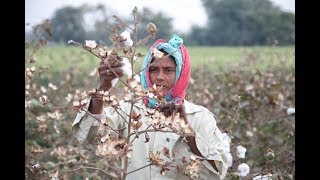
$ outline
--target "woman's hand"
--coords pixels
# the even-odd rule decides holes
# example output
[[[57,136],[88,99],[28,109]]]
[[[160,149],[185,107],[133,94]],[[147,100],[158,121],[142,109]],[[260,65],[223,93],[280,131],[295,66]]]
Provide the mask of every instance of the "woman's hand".
[[[179,112],[181,119],[182,117],[187,125],[188,123],[188,121],[184,105],[182,104],[183,105],[172,103],[167,103],[169,104],[165,104],[161,106],[160,107],[160,111],[164,113],[165,117],[166,115],[167,117],[172,115],[174,111],[175,112]]]
[[[97,88],[98,91],[104,90],[102,91],[107,91],[112,87],[112,83],[111,82],[114,78],[121,77],[124,75],[122,70],[121,68],[124,64],[123,62],[119,61],[113,61],[111,64],[109,61],[105,61],[108,63],[106,65],[102,60],[98,68],[99,80]]]

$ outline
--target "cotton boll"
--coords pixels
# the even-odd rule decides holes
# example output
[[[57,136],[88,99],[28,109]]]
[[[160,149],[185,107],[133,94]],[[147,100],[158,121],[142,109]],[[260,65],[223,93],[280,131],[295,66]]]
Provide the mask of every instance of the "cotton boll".
[[[223,140],[222,142],[223,148],[227,154],[228,153],[230,152],[230,145],[228,141],[227,140]]]
[[[246,148],[240,145],[240,147],[239,145],[236,149],[238,158],[245,158]]]
[[[130,77],[132,74],[131,64],[127,58],[123,58],[123,61],[122,61],[124,64],[125,65],[121,67],[121,68],[124,73],[125,74]]]
[[[245,163],[241,163],[238,167],[238,171],[241,177],[245,177],[249,172],[250,171],[250,167]]]
[[[223,139],[224,140],[226,140],[230,145],[231,141],[231,137],[226,133],[222,133]]]
[[[253,135],[254,134],[250,131],[246,131],[246,136],[248,137],[252,137]]]
[[[226,156],[228,167],[231,167],[233,163],[233,158],[231,153],[226,153]]]
[[[112,87],[114,87],[117,82],[118,82],[119,78],[115,78],[111,80]]]
[[[124,45],[128,47],[132,46],[133,44],[133,42],[131,38],[130,37],[130,33],[128,31],[124,31],[119,35],[123,38],[124,42]]]
[[[132,39],[130,37],[130,33],[128,31],[124,31],[119,35],[124,39]]]
[[[131,39],[126,39],[128,40],[124,41],[125,46],[129,47],[133,45],[133,40]]]
[[[287,110],[287,114],[290,115],[295,114],[295,108],[288,108]]]
[[[134,74],[134,77],[135,81],[139,83],[140,81],[140,76],[136,74],[135,76]]]
[[[98,45],[97,45],[96,41],[92,40],[85,40],[84,45],[86,47],[91,48],[89,49],[93,49],[97,48]]]

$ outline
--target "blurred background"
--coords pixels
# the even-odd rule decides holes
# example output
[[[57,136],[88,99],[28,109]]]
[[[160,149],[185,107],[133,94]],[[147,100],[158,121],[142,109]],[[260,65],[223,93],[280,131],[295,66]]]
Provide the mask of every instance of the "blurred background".
[[[148,36],[147,24],[152,21],[159,30],[155,37],[169,40],[173,32],[182,37],[191,57],[192,72],[187,92],[187,100],[205,106],[217,116],[217,122],[220,129],[233,135],[230,152],[233,156],[233,163],[230,167],[227,179],[232,179],[239,163],[247,163],[250,167],[250,172],[244,179],[249,179],[260,174],[271,174],[272,179],[294,179],[295,175],[295,2],[291,0],[186,0],[129,0],[105,1],[93,0],[89,1],[53,0],[25,0],[25,63],[26,67],[25,126],[25,163],[26,179],[42,179],[55,177],[84,165],[104,169],[108,166],[100,159],[78,146],[74,146],[71,135],[71,128],[76,112],[66,108],[84,92],[96,87],[97,75],[93,72],[99,63],[99,59],[79,47],[68,44],[69,39],[80,43],[86,40],[95,40],[99,45],[111,48],[112,44],[110,28],[118,22],[111,16],[116,15],[129,25],[133,27],[132,9],[136,5],[140,14],[147,13],[138,25],[138,40]],[[92,169],[81,169],[62,176],[63,179],[106,179],[106,174]],[[138,47],[137,52],[141,54],[136,61],[134,67],[136,71],[140,70],[142,61],[150,45],[154,43],[154,39],[149,39],[145,46]],[[247,151],[244,159],[236,157],[236,148],[239,144],[246,147]],[[119,83],[110,91],[120,97],[123,95],[123,86]],[[49,99],[45,107],[39,99],[45,96]]]

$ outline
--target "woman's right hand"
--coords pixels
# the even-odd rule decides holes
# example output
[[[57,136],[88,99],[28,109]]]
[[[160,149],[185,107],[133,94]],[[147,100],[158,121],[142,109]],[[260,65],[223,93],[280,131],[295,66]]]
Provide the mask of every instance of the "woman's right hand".
[[[107,91],[112,87],[112,83],[111,82],[114,78],[121,77],[123,76],[123,72],[121,68],[124,64],[123,62],[119,61],[113,61],[113,63],[108,62],[110,61],[105,61],[109,64],[105,64],[102,60],[99,65],[98,70],[99,79],[97,89],[99,91],[104,90],[102,91]],[[90,113],[95,114],[99,114],[103,112],[103,103],[102,99],[96,98],[92,98],[89,105],[88,109]]]
[[[98,66],[98,71],[99,79],[97,89],[99,91],[104,90],[102,91],[107,91],[112,87],[112,83],[111,82],[114,78],[121,77],[124,75],[122,70],[121,68],[124,64],[123,62],[119,61],[113,61],[111,64],[110,61],[104,61],[109,64],[105,64],[103,60],[102,62],[101,60],[99,67]]]

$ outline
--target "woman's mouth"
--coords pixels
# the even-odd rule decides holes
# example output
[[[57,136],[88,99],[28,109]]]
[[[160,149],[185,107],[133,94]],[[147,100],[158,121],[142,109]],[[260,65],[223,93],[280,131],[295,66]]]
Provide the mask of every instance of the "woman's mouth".
[[[166,91],[166,86],[160,85],[156,85],[157,90],[158,90],[163,93],[164,93],[165,89]]]

